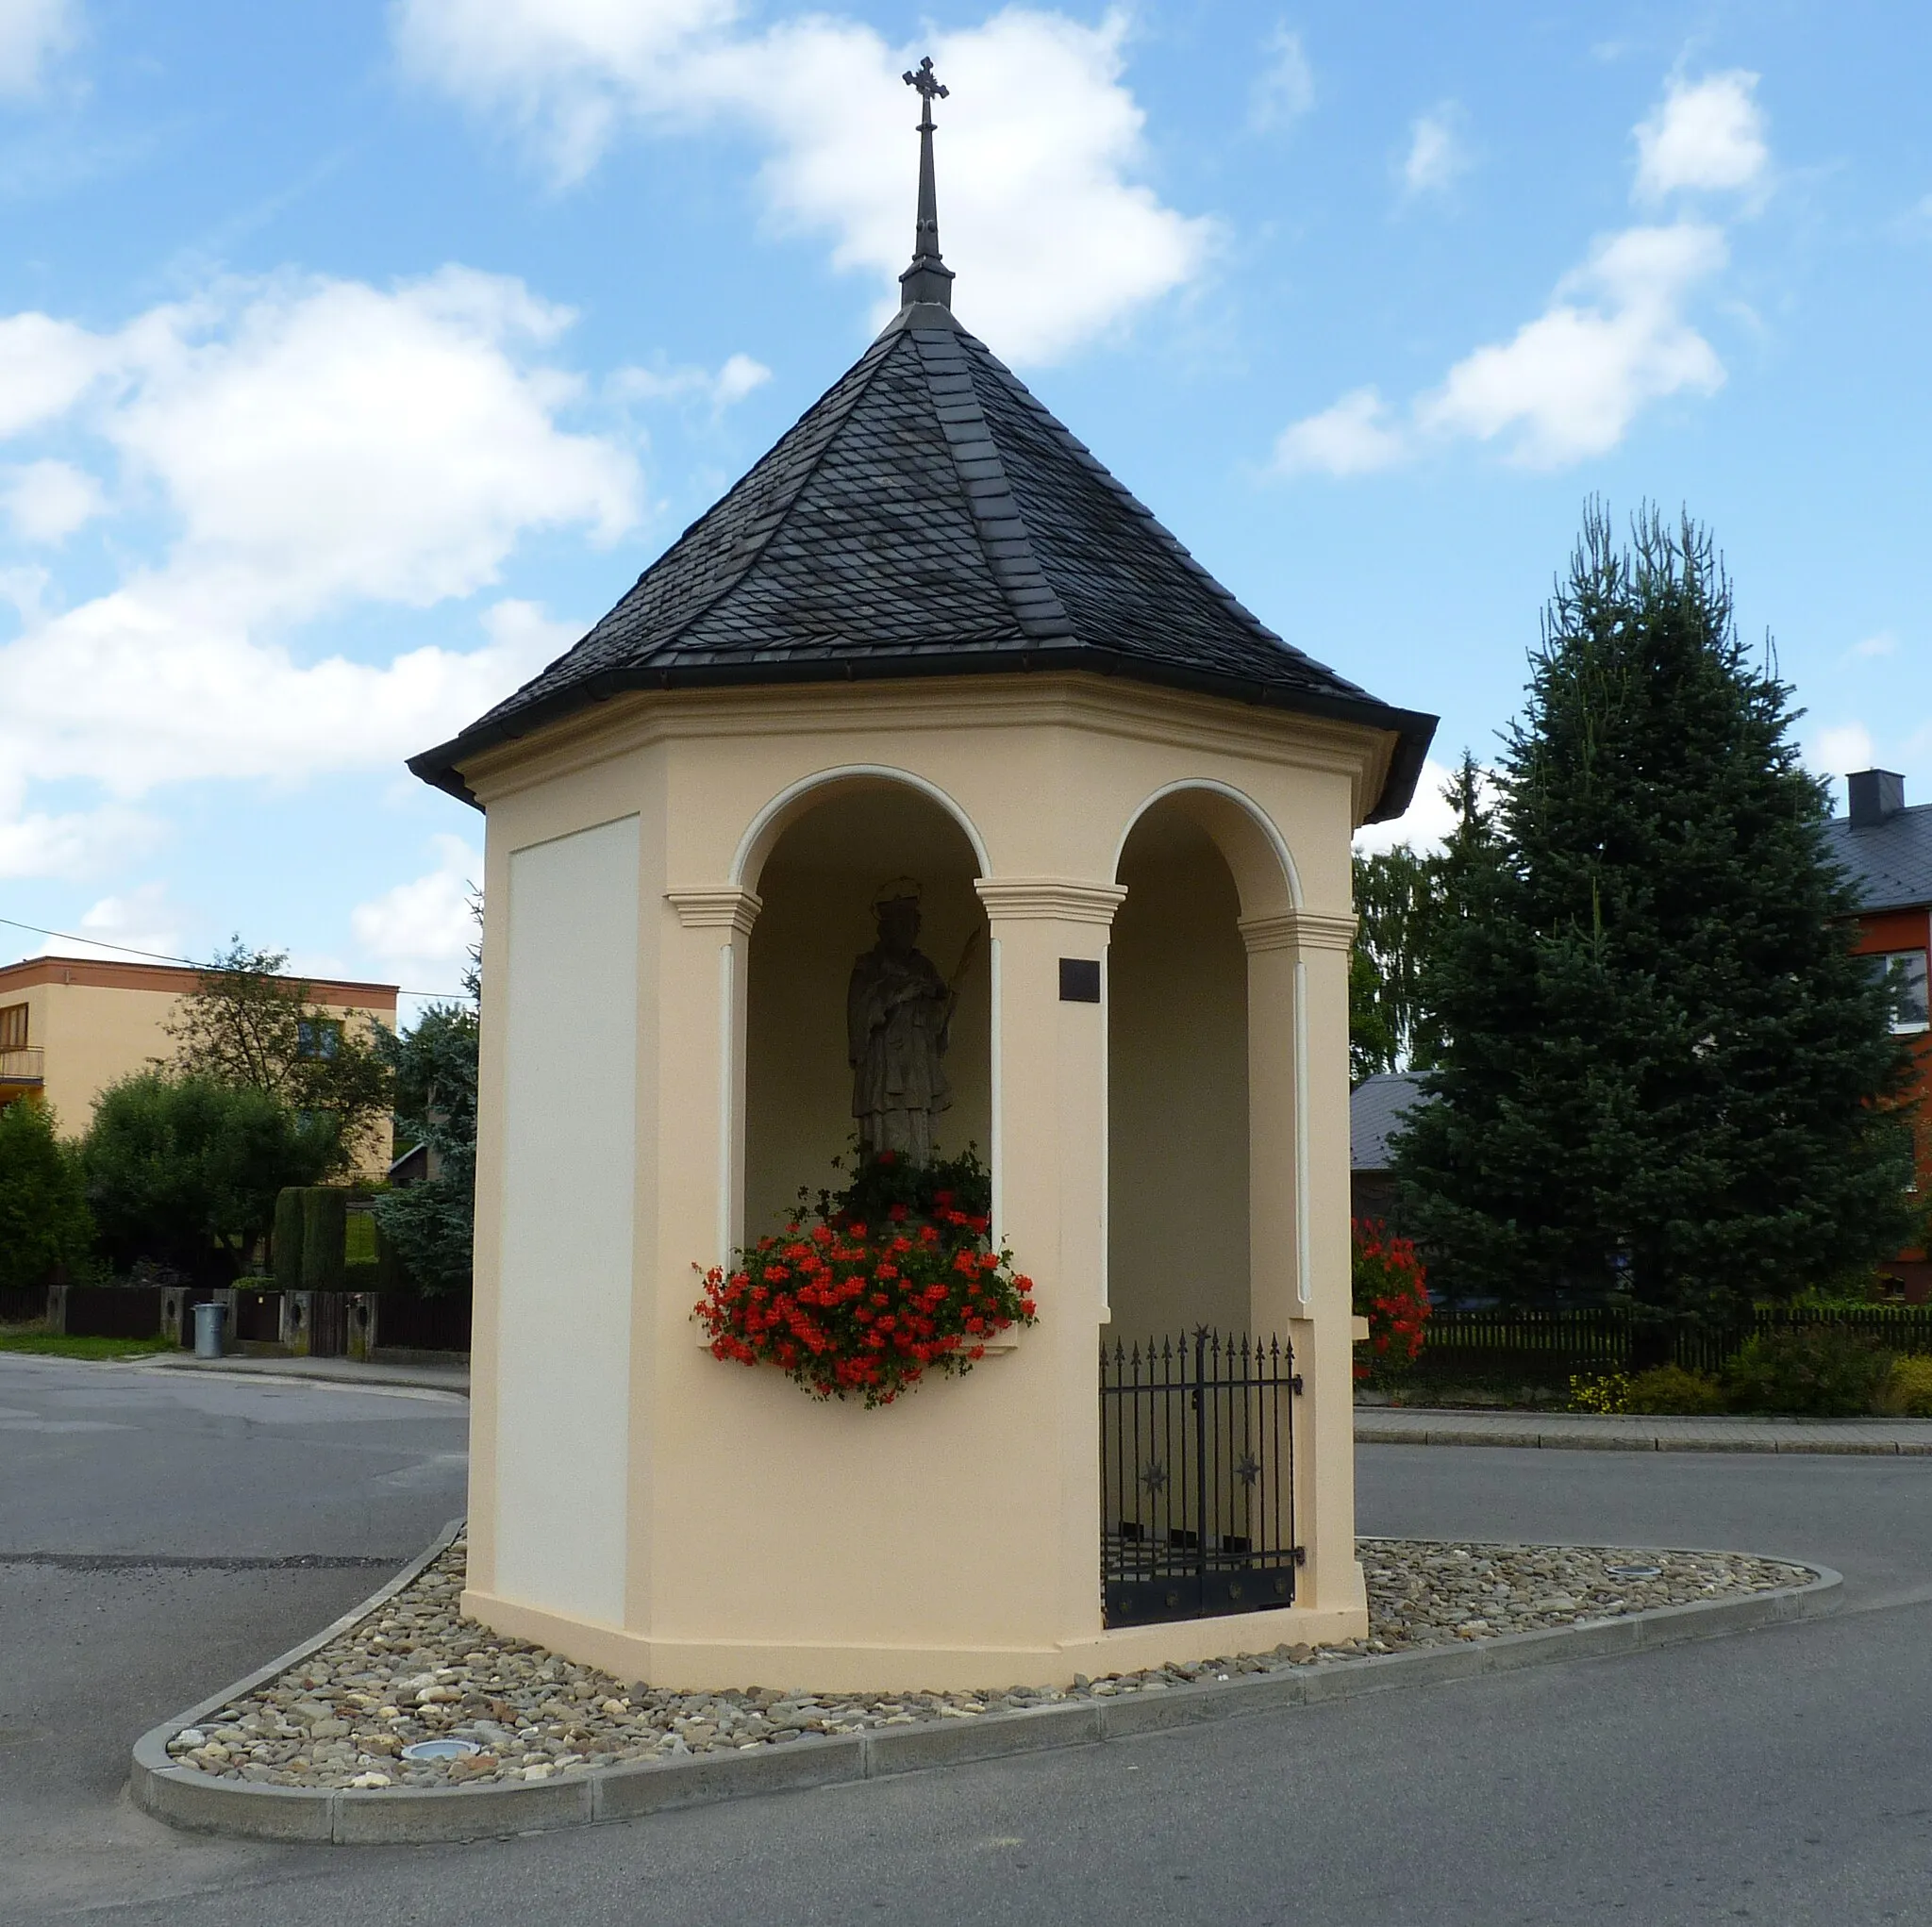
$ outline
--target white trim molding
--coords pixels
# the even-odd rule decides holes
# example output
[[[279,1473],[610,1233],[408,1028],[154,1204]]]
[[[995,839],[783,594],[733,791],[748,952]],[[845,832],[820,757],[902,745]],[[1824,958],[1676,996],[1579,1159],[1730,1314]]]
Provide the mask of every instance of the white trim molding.
[[[746,866],[768,827],[796,802],[815,790],[833,785],[867,780],[901,786],[916,792],[941,807],[969,839],[978,870],[983,874],[990,866],[988,852],[976,826],[957,802],[936,784],[908,771],[889,765],[851,764],[816,772],[792,783],[764,806],[745,830],[733,858],[730,873],[735,882],[742,883]]]
[[[974,886],[991,921],[1028,920],[1073,922],[1108,927],[1127,893],[1124,887],[1061,877],[982,877],[975,879]]]
[[[1338,916],[1300,910],[1240,919],[1237,924],[1249,954],[1284,950],[1304,953],[1309,951],[1349,951],[1353,946],[1358,921],[1353,914]]]
[[[1127,840],[1143,816],[1160,802],[1187,792],[1207,793],[1231,802],[1246,813],[1264,836],[1280,864],[1291,905],[1299,906],[1302,901],[1302,886],[1291,850],[1274,820],[1254,799],[1233,786],[1213,778],[1194,777],[1171,782],[1153,791],[1137,806],[1120,837],[1114,852],[1114,872],[1118,872]]]
[[[762,907],[762,899],[755,892],[729,886],[671,889],[664,893],[685,928],[725,928],[748,937]]]

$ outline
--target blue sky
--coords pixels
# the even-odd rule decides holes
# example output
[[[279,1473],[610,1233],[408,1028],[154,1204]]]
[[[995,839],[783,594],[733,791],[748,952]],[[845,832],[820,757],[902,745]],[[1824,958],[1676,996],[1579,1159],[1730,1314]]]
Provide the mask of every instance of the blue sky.
[[[1819,772],[1887,763],[1932,801],[1932,631],[1924,582],[1932,407],[1925,370],[1932,274],[1932,149],[1924,105],[1932,16],[1903,4],[1319,6],[787,10],[723,0],[0,0],[0,917],[164,953],[204,956],[231,933],[291,950],[303,969],[453,988],[481,821],[401,770],[567,645],[857,355],[884,316],[911,236],[914,102],[897,74],[928,50],[954,91],[940,112],[941,224],[960,313],[1265,621],[1388,699],[1441,714],[1438,758],[1491,751],[1588,497],[1687,507],[1712,525],[1735,576],[1746,636],[1773,633]],[[34,953],[45,939],[0,923],[0,959]]]

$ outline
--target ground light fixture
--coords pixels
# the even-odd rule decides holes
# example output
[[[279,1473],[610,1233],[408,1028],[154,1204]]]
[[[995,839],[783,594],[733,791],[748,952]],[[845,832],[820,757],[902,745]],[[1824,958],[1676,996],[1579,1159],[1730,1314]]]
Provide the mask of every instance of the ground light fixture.
[[[1661,1569],[1654,1565],[1639,1563],[1609,1565],[1605,1568],[1606,1575],[1620,1581],[1638,1581],[1653,1579],[1661,1576]]]
[[[411,1762],[449,1760],[473,1756],[480,1752],[478,1745],[471,1741],[456,1738],[436,1738],[412,1744],[402,1749],[400,1758]]]

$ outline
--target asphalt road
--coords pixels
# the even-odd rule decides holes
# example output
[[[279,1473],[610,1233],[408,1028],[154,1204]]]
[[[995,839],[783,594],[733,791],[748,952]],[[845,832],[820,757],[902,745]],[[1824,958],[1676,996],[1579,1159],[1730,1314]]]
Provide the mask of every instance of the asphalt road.
[[[484,1921],[611,1922],[1217,1923],[1494,1927],[1512,1922],[1922,1922],[1932,1917],[1932,1461],[1379,1447],[1360,1452],[1364,1531],[1738,1547],[1837,1565],[1848,1578],[1839,1618],[1614,1660],[1577,1662],[1075,1751],[464,1848],[280,1851],[177,1836],[136,1815],[107,1786],[141,1727],[285,1643],[373,1581],[366,1571],[278,1573],[288,1590],[265,1597],[256,1572],[197,1574],[206,1590],[119,1595],[132,1569],[98,1579],[94,1621],[71,1601],[64,1623],[100,1625],[90,1709],[76,1720],[66,1701],[79,1663],[28,1628],[37,1719],[72,1725],[0,1751],[0,1883],[17,1883],[22,1840],[42,1840],[25,1862],[32,1881],[0,1919],[324,1927]],[[408,1549],[451,1509],[449,1489],[429,1491],[454,1421],[432,1405],[387,1421],[351,1395],[309,1389],[248,1435],[298,1460],[290,1485],[262,1470],[231,1530],[258,1544]],[[198,1544],[225,1529],[198,1478],[153,1480],[148,1542],[170,1536],[165,1507],[178,1491]],[[121,1417],[119,1381],[108,1406],[157,1456],[209,1421],[153,1408]],[[87,1539],[93,1481],[76,1462],[66,1513],[39,1523]],[[14,1705],[25,1589],[9,1578],[5,1710]],[[330,1451],[341,1511],[304,1516],[320,1450]],[[182,1630],[198,1620],[225,1629],[220,1653],[183,1653]],[[0,1406],[50,1408],[1,1375]],[[104,1715],[118,1696],[126,1713],[110,1755]],[[102,1447],[92,1474],[119,1461]]]
[[[0,1355],[0,1919],[43,1920],[82,1901],[185,1890],[258,1877],[259,1850],[179,1837],[135,1811],[125,1796],[131,1736],[300,1640],[363,1598],[464,1505],[467,1404],[450,1395],[364,1392]]]

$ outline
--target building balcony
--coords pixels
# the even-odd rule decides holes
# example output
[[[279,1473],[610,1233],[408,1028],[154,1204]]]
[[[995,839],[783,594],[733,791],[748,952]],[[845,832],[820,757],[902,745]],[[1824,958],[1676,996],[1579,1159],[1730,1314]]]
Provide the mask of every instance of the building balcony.
[[[42,1047],[24,1046],[0,1051],[0,1086],[22,1086],[42,1087],[44,1081],[44,1051]]]

